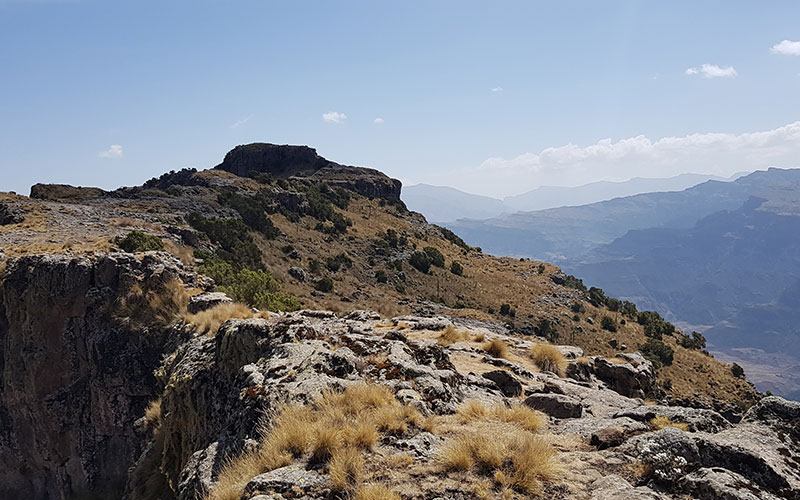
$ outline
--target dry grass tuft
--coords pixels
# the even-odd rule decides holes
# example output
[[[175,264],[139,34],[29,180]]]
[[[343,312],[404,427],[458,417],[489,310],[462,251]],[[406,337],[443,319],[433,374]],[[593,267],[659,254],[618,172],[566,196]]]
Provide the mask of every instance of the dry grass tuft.
[[[161,412],[162,398],[160,397],[155,400],[150,402],[145,410],[144,419],[145,417],[145,424],[146,428],[152,430],[158,428],[161,423],[162,410]]]
[[[511,446],[511,454],[512,470],[509,476],[511,486],[529,493],[538,493],[542,482],[553,478],[558,473],[558,467],[553,460],[555,449],[541,437],[528,435],[520,439]]]
[[[575,360],[576,364],[587,366],[591,364],[591,359],[585,356],[580,356],[582,357],[579,357]]]
[[[263,429],[261,441],[257,449],[230,462],[220,474],[220,483],[209,496],[209,500],[238,500],[248,480],[260,473],[290,464],[298,457],[309,457],[310,462],[327,466],[332,485],[335,490],[352,494],[360,481],[360,472],[364,465],[363,450],[370,449],[383,434],[403,435],[411,425],[421,429],[427,422],[415,408],[398,403],[389,387],[369,383],[361,383],[349,387],[343,391],[326,391],[310,405],[288,405],[281,408],[273,415],[271,425]]]
[[[463,423],[486,418],[489,413],[489,411],[484,404],[476,400],[469,400],[457,408],[457,413]]]
[[[401,500],[401,497],[397,494],[393,492],[386,486],[377,484],[365,484],[357,489],[355,493],[355,500]]]
[[[448,325],[439,335],[436,342],[440,345],[445,346],[458,342],[469,340],[470,336],[468,332],[458,330],[452,325]]]
[[[529,432],[537,432],[545,427],[546,420],[542,414],[525,405],[516,404],[509,408],[499,406],[494,409],[494,415],[498,420],[515,425]]]
[[[351,489],[360,482],[361,472],[364,465],[364,459],[360,451],[354,448],[346,447],[334,451],[331,458],[328,471],[330,478],[332,488],[336,491],[346,491]]]
[[[567,362],[562,353],[555,346],[544,344],[538,344],[531,349],[530,356],[539,368],[544,371],[549,371],[563,377],[567,366]]]
[[[245,319],[254,317],[255,313],[246,305],[239,303],[230,303],[228,304],[219,304],[209,309],[193,314],[186,313],[183,318],[186,322],[191,324],[195,327],[195,331],[202,334],[208,334],[212,336],[216,334],[222,324],[229,319]]]
[[[485,341],[485,334],[483,333],[477,333],[472,337],[472,341],[474,342],[481,343]]]
[[[551,480],[559,469],[554,461],[555,449],[543,438],[519,430],[490,438],[477,432],[461,434],[443,447],[438,457],[439,462],[446,471],[465,472],[475,468],[479,473],[493,478],[497,485],[511,487],[527,493],[537,493],[543,481]]]
[[[507,358],[509,351],[508,346],[503,340],[499,339],[494,339],[484,344],[483,348],[490,355],[494,357],[501,358]]]
[[[192,248],[187,246],[177,244],[171,240],[164,238],[163,243],[165,251],[175,256],[186,266],[193,266],[195,263],[194,253]]]
[[[118,298],[114,305],[114,317],[126,323],[140,325],[155,324],[166,325],[171,323],[178,318],[184,315],[189,301],[189,296],[183,284],[177,279],[163,284],[154,284],[153,288],[145,289],[138,283],[131,286],[122,294]]]
[[[686,423],[678,422],[673,422],[668,418],[664,416],[657,416],[650,420],[650,424],[652,428],[657,430],[661,430],[667,427],[672,427],[687,432],[688,430],[688,426]]]

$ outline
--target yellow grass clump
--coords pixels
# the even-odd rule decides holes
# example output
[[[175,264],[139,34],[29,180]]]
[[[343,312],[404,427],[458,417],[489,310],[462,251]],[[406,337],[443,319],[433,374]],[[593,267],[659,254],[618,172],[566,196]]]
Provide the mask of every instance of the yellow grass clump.
[[[355,500],[401,500],[401,497],[386,486],[378,484],[365,484],[357,489],[355,495]]]
[[[170,323],[184,314],[189,301],[189,295],[180,280],[173,280],[163,284],[155,285],[151,288],[144,289],[141,284],[136,283],[129,287],[116,301],[114,305],[114,316],[127,323],[138,324],[160,324],[165,325]]]
[[[145,417],[145,424],[148,429],[154,429],[160,426],[162,412],[161,408],[162,402],[162,398],[160,397],[155,400],[150,402],[145,410],[144,419]]]
[[[255,314],[250,307],[240,303],[228,303],[226,304],[219,304],[209,309],[193,314],[185,313],[183,319],[195,327],[195,331],[202,334],[208,334],[213,336],[219,329],[222,324],[229,319],[245,319],[254,317]]]
[[[529,432],[537,432],[544,428],[546,420],[542,414],[525,405],[516,404],[509,408],[499,406],[494,409],[494,415],[498,420],[515,425]]]
[[[411,426],[421,428],[427,422],[418,411],[397,401],[388,387],[370,383],[361,383],[349,387],[343,391],[326,391],[310,405],[290,405],[280,408],[273,417],[271,424],[263,429],[259,445],[256,449],[230,461],[220,474],[217,483],[207,500],[238,500],[247,482],[258,474],[290,464],[298,457],[306,456],[313,462],[327,468],[333,490],[356,494],[364,463],[363,451],[372,447],[383,434],[401,435]]]
[[[527,493],[538,493],[542,482],[553,478],[559,469],[554,461],[555,449],[544,439],[524,431],[517,430],[490,437],[476,432],[463,434],[453,439],[443,448],[438,457],[439,462],[446,471],[464,472],[474,469],[479,473],[493,478],[499,486],[508,486]]]
[[[163,243],[165,251],[177,257],[185,266],[193,266],[195,263],[193,248],[186,246],[177,244],[171,240],[164,238]]]
[[[678,422],[673,422],[668,418],[664,416],[657,416],[650,420],[650,424],[653,429],[659,430],[663,429],[667,427],[671,427],[679,429],[685,432],[688,431],[688,426],[686,423]]]
[[[442,330],[437,339],[437,343],[443,346],[450,345],[457,342],[465,341],[470,339],[469,333],[465,331],[461,331],[457,329],[452,325],[448,325],[447,327]]]
[[[563,377],[567,366],[567,362],[562,353],[555,346],[544,344],[538,344],[531,349],[530,356],[538,367],[544,371],[549,371]]]
[[[503,340],[499,339],[494,339],[484,344],[483,348],[490,355],[494,357],[501,358],[507,358],[509,351],[507,344]]]

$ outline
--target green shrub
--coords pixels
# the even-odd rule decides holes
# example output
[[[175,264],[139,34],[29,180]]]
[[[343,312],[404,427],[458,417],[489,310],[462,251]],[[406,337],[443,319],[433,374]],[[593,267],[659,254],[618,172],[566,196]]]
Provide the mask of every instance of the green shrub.
[[[409,264],[411,265],[419,271],[423,273],[428,273],[430,269],[431,263],[427,253],[419,251],[415,251],[415,252],[411,254],[408,260]]]
[[[375,277],[378,283],[386,283],[388,282],[388,278],[387,273],[383,270],[379,270],[375,272]]]
[[[663,342],[654,338],[648,338],[647,341],[639,346],[641,352],[644,357],[652,362],[656,369],[660,368],[664,365],[671,365],[673,361],[674,350]]]
[[[635,304],[626,300],[622,302],[622,306],[621,310],[622,314],[630,318],[636,318],[637,314],[637,308]]]
[[[601,319],[601,328],[610,332],[617,332],[617,328],[616,323],[613,318],[604,315]]]
[[[244,196],[234,192],[226,191],[218,195],[218,201],[219,203],[230,207],[237,211],[246,225],[262,234],[266,239],[273,239],[280,235],[280,231],[276,228],[270,219],[265,215],[266,203],[262,198]]]
[[[434,247],[429,246],[422,249],[427,255],[429,259],[431,265],[442,268],[445,266],[445,259],[443,255],[439,250]]]
[[[541,336],[547,339],[551,342],[558,340],[559,336],[558,330],[554,329],[552,323],[548,319],[544,318],[539,321],[536,327],[536,331],[537,335]]]
[[[209,239],[220,247],[216,253],[220,258],[233,264],[238,267],[253,269],[263,269],[263,264],[261,260],[261,252],[255,244],[247,226],[241,219],[226,219],[213,217],[207,218],[195,213],[191,213],[185,217],[187,222],[195,229],[205,234]]]
[[[499,313],[502,315],[509,315],[511,310],[511,305],[507,303],[505,303],[500,306]]]
[[[320,261],[316,259],[311,259],[309,262],[309,271],[313,274],[317,274],[321,271],[322,265]]]
[[[745,377],[744,369],[739,365],[737,363],[733,363],[731,367],[731,372],[732,374],[735,378],[744,379]]]
[[[701,333],[697,332],[693,332],[691,338],[687,335],[682,334],[678,337],[678,341],[679,345],[688,349],[698,350],[705,349],[706,345],[706,339]]]
[[[229,284],[220,287],[218,289],[238,301],[243,302],[257,308],[273,311],[294,311],[300,308],[299,302],[290,295],[279,291],[279,284],[271,274],[262,270],[255,270],[243,269],[235,274]]]
[[[451,273],[460,276],[464,275],[463,274],[463,267],[459,262],[455,261],[454,260],[451,264],[450,269]]]
[[[671,323],[667,322],[655,311],[642,311],[637,314],[637,321],[639,324],[644,326],[644,332],[646,336],[660,341],[664,335],[669,335],[675,331],[675,327]]]
[[[164,248],[162,240],[156,236],[147,234],[139,230],[133,230],[119,241],[118,245],[122,250],[131,253],[150,251],[160,251]]]
[[[578,313],[585,313],[586,311],[584,304],[581,302],[576,302],[570,305],[570,307],[573,312]]]
[[[469,251],[472,248],[464,242],[464,240],[457,235],[452,231],[446,228],[440,226],[434,225],[440,232],[445,239],[458,246],[465,250]]]
[[[566,275],[564,278],[557,281],[554,279],[558,284],[562,284],[563,286],[575,289],[586,292],[587,288],[584,284],[582,280],[572,275]]]
[[[345,253],[340,253],[334,257],[330,257],[326,259],[326,266],[328,270],[332,272],[336,272],[343,267],[348,268],[352,266],[352,261]]]
[[[328,277],[325,277],[315,282],[315,289],[319,291],[327,293],[333,291],[334,283],[332,279]]]

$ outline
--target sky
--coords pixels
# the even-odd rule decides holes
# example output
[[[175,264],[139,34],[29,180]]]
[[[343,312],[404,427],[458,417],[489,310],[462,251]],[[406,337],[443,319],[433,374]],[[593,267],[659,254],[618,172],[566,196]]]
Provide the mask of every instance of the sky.
[[[234,146],[251,142],[306,144],[337,163],[374,167],[409,184],[424,182],[497,197],[518,194],[542,185],[571,185],[636,177],[663,177],[689,172],[725,175],[769,167],[800,168],[800,2],[676,1],[671,2],[389,1],[141,0],[0,0],[0,189],[26,194],[36,181],[114,187],[139,184],[166,171],[185,167],[212,168]]]

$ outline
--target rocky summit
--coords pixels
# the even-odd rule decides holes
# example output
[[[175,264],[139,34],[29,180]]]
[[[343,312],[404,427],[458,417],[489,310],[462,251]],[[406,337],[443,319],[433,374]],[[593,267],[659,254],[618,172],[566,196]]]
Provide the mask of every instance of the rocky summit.
[[[655,313],[615,299],[544,262],[490,256],[409,210],[399,201],[400,183],[376,171],[330,163],[308,147],[259,144],[236,147],[216,169],[174,171],[137,186],[110,191],[59,185],[37,185],[30,196],[0,194],[0,498],[165,500],[412,499],[800,499],[800,403],[757,393],[739,371],[705,353],[703,337],[685,335]]]

